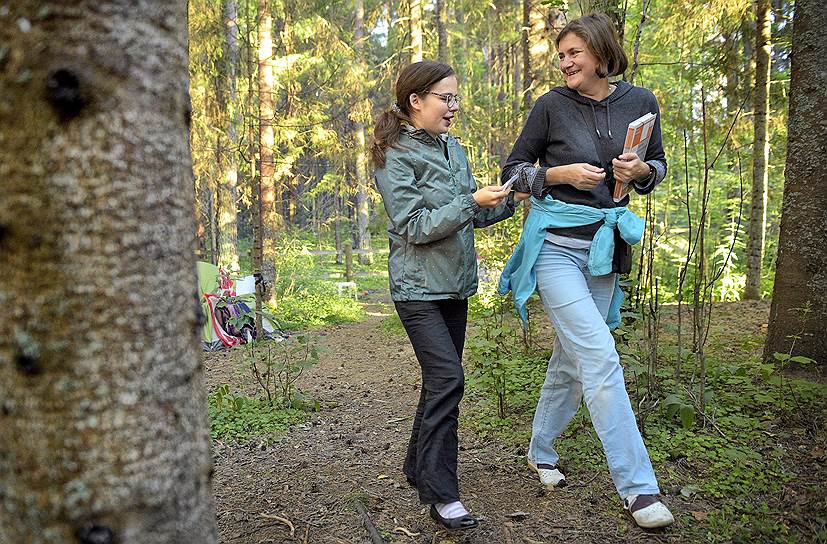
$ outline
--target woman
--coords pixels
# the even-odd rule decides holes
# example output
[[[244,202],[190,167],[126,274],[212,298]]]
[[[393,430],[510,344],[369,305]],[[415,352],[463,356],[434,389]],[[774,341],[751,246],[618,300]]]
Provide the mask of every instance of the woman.
[[[620,302],[617,273],[628,273],[631,263],[629,242],[636,243],[642,234],[643,222],[626,209],[627,195],[617,204],[613,199],[614,183],[628,183],[638,194],[647,194],[665,177],[666,167],[659,121],[655,125],[644,161],[635,154],[622,154],[627,125],[648,112],[658,114],[658,104],[652,92],[621,81],[611,83],[607,77],[623,73],[628,62],[609,18],[601,13],[579,18],[565,26],[556,39],[565,86],[555,88],[538,99],[503,169],[502,180],[516,176],[514,189],[532,193],[532,211],[518,246],[501,279],[500,292],[512,290],[519,309],[536,286],[556,332],[556,340],[535,414],[527,462],[548,488],[566,484],[553,443],[576,413],[583,396],[605,451],[612,478],[627,510],[639,526],[647,528],[669,526],[675,519],[659,498],[659,488],[626,391],[623,374],[609,325],[618,322]]]
[[[458,406],[463,394],[464,376],[461,364],[467,317],[467,299],[476,292],[477,280],[473,228],[486,226],[509,217],[514,214],[514,197],[509,197],[509,189],[496,186],[477,189],[468,160],[456,139],[447,134],[459,109],[458,80],[451,67],[437,62],[425,61],[411,64],[402,71],[395,85],[396,103],[376,123],[371,151],[375,180],[390,220],[389,234],[390,252],[388,262],[391,296],[413,347],[422,371],[422,386],[403,470],[409,483],[417,488],[421,503],[431,505],[430,516],[447,528],[460,529],[475,527],[478,523],[460,502],[457,475],[458,436]]]

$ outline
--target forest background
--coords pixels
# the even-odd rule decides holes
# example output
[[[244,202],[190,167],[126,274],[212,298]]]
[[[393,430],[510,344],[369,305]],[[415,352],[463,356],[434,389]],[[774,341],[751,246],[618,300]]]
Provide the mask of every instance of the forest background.
[[[331,281],[354,280],[365,293],[383,289],[387,222],[366,157],[374,118],[392,105],[395,77],[407,63],[425,58],[452,64],[460,79],[461,111],[453,133],[461,139],[479,185],[497,184],[500,164],[504,161],[535,99],[562,81],[553,40],[565,23],[582,14],[600,10],[611,16],[631,61],[622,79],[653,90],[659,102],[669,175],[652,195],[633,198],[629,207],[647,220],[646,236],[636,251],[636,268],[624,284],[627,294],[625,324],[617,334],[643,428],[649,418],[688,429],[713,427],[745,406],[725,400],[728,394],[747,395],[755,415],[771,405],[783,411],[806,397],[822,407],[823,389],[803,385],[813,396],[785,390],[782,371],[824,368],[824,340],[816,340],[825,306],[816,300],[825,287],[802,288],[802,282],[775,285],[786,162],[797,158],[787,153],[794,2],[783,0],[574,1],[534,0],[265,2],[193,0],[190,4],[190,66],[193,112],[192,140],[200,257],[231,270],[261,272],[273,289],[264,296],[271,312],[281,323],[313,325],[358,319],[359,310],[333,290]],[[478,432],[503,431],[530,416],[536,378],[526,366],[540,374],[547,352],[532,345],[532,333],[509,321],[509,301],[493,294],[496,277],[517,241],[526,211],[476,235],[482,275],[481,294],[472,301],[472,318],[480,323],[469,342],[470,388],[492,402],[476,425]],[[758,321],[758,329],[740,335],[743,352],[733,360],[715,350],[716,332],[730,325],[713,315],[714,303],[770,299],[775,286],[777,303],[766,318],[766,305],[742,307]],[[784,213],[790,223],[824,224],[824,212],[787,205]],[[718,471],[756,456],[753,448],[718,444],[725,449]],[[680,456],[715,446],[693,437],[666,456]],[[824,183],[809,180],[809,198],[824,196]],[[765,391],[772,380],[780,380],[779,396]],[[759,462],[763,474],[757,481],[765,481],[774,470]],[[731,429],[757,426],[735,418]],[[523,351],[512,348],[520,338]]]
[[[702,2],[418,2],[206,2],[190,1],[190,63],[193,116],[192,143],[198,200],[200,257],[236,271],[253,243],[252,185],[260,185],[265,246],[287,237],[308,236],[341,252],[343,238],[365,252],[360,261],[372,260],[371,247],[385,247],[386,216],[373,185],[364,147],[370,143],[373,119],[391,105],[396,74],[408,63],[425,57],[449,62],[459,74],[463,104],[455,132],[461,139],[480,184],[497,184],[499,166],[508,153],[535,98],[561,82],[553,39],[568,19],[596,9],[612,14],[631,60],[624,79],[654,91],[660,104],[669,176],[651,199],[633,198],[632,209],[650,218],[654,274],[658,278],[661,301],[672,302],[692,288],[688,280],[679,288],[681,266],[691,252],[692,232],[704,212],[704,250],[710,267],[721,273],[711,296],[724,301],[769,297],[773,287],[786,154],[792,3],[731,1]],[[519,234],[520,216],[511,222],[479,233],[482,261],[502,261]],[[278,267],[271,251],[265,259]]]

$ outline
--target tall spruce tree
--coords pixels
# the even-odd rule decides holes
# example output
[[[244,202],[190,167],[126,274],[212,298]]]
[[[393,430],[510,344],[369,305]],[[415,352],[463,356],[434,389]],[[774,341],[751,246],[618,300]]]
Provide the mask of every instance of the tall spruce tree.
[[[8,324],[0,344],[0,543],[122,542],[132,544],[215,543],[217,535],[210,481],[212,468],[202,366],[199,353],[200,307],[196,299],[192,176],[188,135],[191,103],[188,95],[186,1],[112,2],[48,2],[48,16],[44,16],[44,1],[20,1],[7,5],[6,20],[16,23],[0,25],[0,41],[6,49],[4,67],[0,72],[0,174],[0,268],[5,276],[0,291]]]
[[[827,320],[827,215],[824,204],[827,200],[827,140],[824,136],[824,113],[827,109],[827,74],[822,63],[827,56],[827,43],[822,32],[827,25],[827,12],[818,0],[798,0],[794,14],[788,141],[781,225],[774,289],[764,357],[770,359],[776,353],[802,355],[819,361],[822,366],[827,365],[827,336],[824,331]]]

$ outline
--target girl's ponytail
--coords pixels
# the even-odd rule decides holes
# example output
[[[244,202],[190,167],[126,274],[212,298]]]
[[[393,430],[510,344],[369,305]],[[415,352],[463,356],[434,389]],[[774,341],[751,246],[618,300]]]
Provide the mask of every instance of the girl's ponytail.
[[[370,149],[371,160],[374,168],[383,168],[385,165],[385,152],[390,147],[394,147],[398,141],[402,128],[402,122],[408,120],[399,107],[395,103],[392,108],[382,113],[377,120],[374,128],[373,139]]]

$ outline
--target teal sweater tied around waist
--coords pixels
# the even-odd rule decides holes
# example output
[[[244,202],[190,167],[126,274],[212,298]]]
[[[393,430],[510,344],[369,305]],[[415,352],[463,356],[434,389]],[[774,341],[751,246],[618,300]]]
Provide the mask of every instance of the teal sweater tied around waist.
[[[525,222],[519,242],[503,271],[499,283],[498,292],[502,295],[512,292],[515,306],[525,326],[527,322],[526,302],[536,288],[536,278],[534,267],[543,245],[549,228],[573,227],[592,224],[600,220],[604,221],[592,240],[588,262],[589,271],[594,277],[611,273],[615,242],[614,237],[615,228],[626,242],[633,245],[639,243],[643,235],[645,222],[625,207],[607,208],[596,208],[583,205],[569,204],[547,196],[541,200],[531,196],[531,210]],[[624,297],[616,275],[614,291],[606,321],[611,330],[620,324],[620,309]]]

